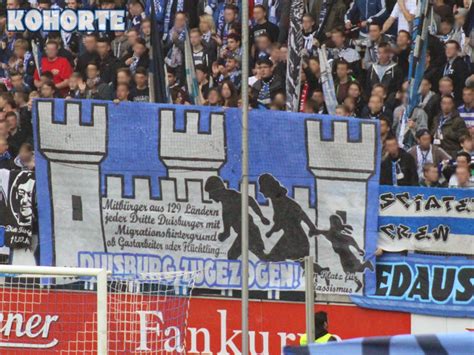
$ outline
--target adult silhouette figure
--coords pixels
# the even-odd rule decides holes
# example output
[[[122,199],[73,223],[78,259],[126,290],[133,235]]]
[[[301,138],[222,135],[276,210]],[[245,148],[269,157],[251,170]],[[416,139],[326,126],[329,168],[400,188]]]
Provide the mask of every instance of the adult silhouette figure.
[[[310,246],[308,237],[302,226],[303,221],[309,228],[310,232],[310,236],[316,234],[317,228],[305,212],[297,202],[291,198],[287,196],[287,189],[281,185],[279,181],[270,174],[264,174],[259,177],[260,192],[271,201],[274,211],[273,218],[274,224],[270,230],[265,234],[268,239],[276,232],[282,230],[283,234],[267,257],[268,261],[300,260],[310,254]],[[314,271],[319,274],[325,271],[329,271],[329,268],[321,268],[318,264],[314,264]]]
[[[222,242],[229,238],[231,229],[238,235],[228,252],[228,259],[233,260],[238,259],[241,254],[241,193],[233,189],[226,188],[221,178],[217,176],[212,176],[207,179],[205,186],[205,191],[209,192],[209,196],[213,201],[222,203],[222,214],[224,230],[219,234],[218,239]],[[261,260],[265,260],[266,256],[264,252],[264,245],[259,228],[255,224],[251,215],[249,215],[249,250]],[[263,224],[267,225],[271,222],[264,217],[259,206],[255,200],[249,196],[249,206],[259,217]]]
[[[319,230],[310,232],[310,234],[321,234],[330,242],[335,253],[339,255],[340,260],[343,270],[347,275],[351,275],[357,286],[356,292],[358,292],[362,286],[362,282],[354,275],[358,272],[363,272],[367,269],[374,271],[374,266],[369,260],[361,262],[357,256],[350,250],[351,245],[358,253],[362,258],[365,254],[365,250],[361,249],[352,235],[353,227],[345,223],[345,213],[340,211],[335,214],[330,216],[330,229],[326,231]]]

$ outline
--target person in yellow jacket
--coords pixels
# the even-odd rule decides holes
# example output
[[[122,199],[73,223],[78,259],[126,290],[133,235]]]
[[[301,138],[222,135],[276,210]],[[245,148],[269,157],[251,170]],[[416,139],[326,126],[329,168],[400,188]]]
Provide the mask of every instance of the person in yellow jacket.
[[[336,335],[330,334],[327,329],[328,329],[328,320],[326,312],[321,311],[316,313],[314,318],[315,328],[315,338],[314,342],[322,344],[333,341],[340,341],[341,339]],[[300,346],[307,346],[308,344],[307,334],[303,334],[300,338]]]

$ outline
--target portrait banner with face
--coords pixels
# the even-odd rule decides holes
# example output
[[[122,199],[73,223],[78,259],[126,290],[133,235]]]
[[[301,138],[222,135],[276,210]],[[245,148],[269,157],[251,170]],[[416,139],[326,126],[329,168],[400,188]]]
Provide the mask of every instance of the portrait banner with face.
[[[29,249],[32,243],[35,197],[35,175],[32,171],[18,170],[9,171],[11,170],[1,169],[0,172],[0,225],[4,230],[4,245],[12,249]]]
[[[40,259],[42,265],[93,267],[105,267],[118,276],[131,276],[149,272],[186,271],[201,271],[196,282],[196,287],[218,289],[241,289],[241,129],[241,112],[237,109],[133,103],[116,104],[91,101],[37,100],[34,106],[39,223]],[[362,294],[365,289],[375,288],[374,257],[377,235],[379,145],[376,122],[332,117],[255,110],[250,113],[250,166],[249,219],[250,285],[252,290],[304,290],[304,256],[315,256],[314,270],[317,276],[317,292],[328,294]]]

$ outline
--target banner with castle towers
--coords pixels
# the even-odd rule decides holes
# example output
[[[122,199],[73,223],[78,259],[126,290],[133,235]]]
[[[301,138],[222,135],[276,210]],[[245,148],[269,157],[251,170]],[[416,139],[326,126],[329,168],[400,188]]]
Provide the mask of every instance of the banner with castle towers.
[[[132,277],[143,273],[201,269],[197,287],[216,289],[240,289],[241,223],[239,182],[241,174],[241,122],[239,109],[128,103],[119,104],[90,101],[39,100],[35,102],[36,155],[39,222],[39,248],[28,252],[37,255],[41,265],[96,267],[106,267],[117,276]],[[251,290],[303,290],[303,257],[315,255],[318,293],[343,294],[360,294],[374,287],[374,266],[377,235],[379,145],[376,122],[370,121],[256,110],[250,112],[250,213]]]

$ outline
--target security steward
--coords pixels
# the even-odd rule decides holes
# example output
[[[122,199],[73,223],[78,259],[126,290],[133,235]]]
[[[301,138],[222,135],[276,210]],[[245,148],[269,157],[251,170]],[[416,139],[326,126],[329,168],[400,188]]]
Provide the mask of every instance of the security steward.
[[[328,320],[326,312],[321,311],[315,313],[314,321],[315,323],[315,338],[314,342],[316,343],[323,344],[328,342],[337,341],[341,340],[339,336],[328,333]],[[300,346],[308,346],[307,334],[303,334],[300,338]]]

